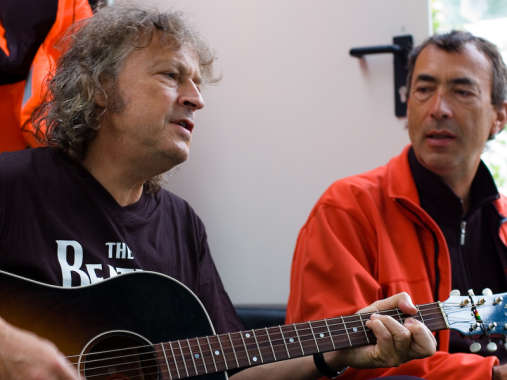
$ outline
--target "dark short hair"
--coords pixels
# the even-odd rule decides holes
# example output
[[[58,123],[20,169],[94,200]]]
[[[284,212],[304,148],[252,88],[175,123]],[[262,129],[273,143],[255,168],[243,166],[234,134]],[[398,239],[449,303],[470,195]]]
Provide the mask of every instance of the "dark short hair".
[[[107,99],[106,81],[115,88],[119,72],[126,59],[133,50],[148,47],[155,33],[159,34],[163,44],[173,49],[177,49],[184,45],[190,46],[196,53],[204,84],[215,81],[213,70],[214,55],[202,39],[188,24],[180,12],[167,11],[128,5],[115,4],[101,8],[90,18],[78,23],[62,43],[65,50],[57,64],[55,72],[49,82],[47,96],[41,105],[34,113],[31,120],[35,128],[36,137],[51,146],[61,149],[79,162],[85,158],[89,145],[95,138],[100,126],[100,120],[105,113],[115,107],[113,99],[104,108],[95,103],[96,95],[100,94]]]
[[[466,44],[472,44],[489,59],[492,69],[491,103],[497,107],[502,107],[506,97],[507,73],[506,66],[498,49],[494,44],[482,38],[465,31],[458,31],[454,30],[444,34],[437,34],[430,37],[412,50],[409,57],[407,83],[407,94],[410,95],[411,83],[416,60],[423,49],[431,44],[447,52],[460,52]]]

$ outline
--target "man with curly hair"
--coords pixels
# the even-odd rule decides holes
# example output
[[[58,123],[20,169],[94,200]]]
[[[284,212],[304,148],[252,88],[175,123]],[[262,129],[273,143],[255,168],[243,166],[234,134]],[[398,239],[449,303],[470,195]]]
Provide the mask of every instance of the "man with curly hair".
[[[205,229],[200,219],[185,201],[160,187],[159,176],[187,159],[195,123],[194,114],[205,106],[200,87],[214,79],[212,67],[213,55],[196,33],[191,30],[178,13],[166,13],[125,6],[113,6],[101,9],[91,18],[80,24],[65,43],[67,47],[50,82],[48,99],[33,116],[33,124],[50,147],[1,154],[0,162],[0,269],[42,282],[65,287],[89,285],[110,277],[137,270],[154,271],[174,277],[191,289],[203,303],[218,333],[240,330],[241,325],[220,280],[209,251]],[[336,371],[345,365],[363,367],[395,365],[407,360],[433,354],[435,347],[434,338],[423,324],[409,317],[403,325],[388,316],[375,314],[366,324],[377,335],[378,343],[371,346],[326,354],[329,370]],[[0,319],[0,379],[77,379],[77,374],[52,345]],[[234,378],[312,379],[320,376],[311,356],[252,368],[235,374]],[[406,293],[376,303],[366,310],[375,311],[399,306],[403,311],[414,315],[416,311]]]

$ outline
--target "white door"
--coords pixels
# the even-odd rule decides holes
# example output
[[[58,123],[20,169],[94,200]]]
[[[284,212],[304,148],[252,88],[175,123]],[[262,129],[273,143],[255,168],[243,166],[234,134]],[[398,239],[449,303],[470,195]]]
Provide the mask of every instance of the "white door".
[[[398,153],[408,141],[403,120],[394,116],[393,54],[370,55],[361,61],[348,55],[351,47],[391,44],[394,36],[411,34],[417,44],[430,34],[429,0],[178,0],[151,0],[161,5],[185,10],[197,28],[216,51],[218,67],[223,76],[221,83],[204,90],[206,108],[198,113],[190,160],[168,176],[168,188],[188,200],[202,218],[207,228],[210,246],[225,285],[234,303],[285,303],[288,295],[291,258],[298,232],[319,196],[334,180],[376,167]]]

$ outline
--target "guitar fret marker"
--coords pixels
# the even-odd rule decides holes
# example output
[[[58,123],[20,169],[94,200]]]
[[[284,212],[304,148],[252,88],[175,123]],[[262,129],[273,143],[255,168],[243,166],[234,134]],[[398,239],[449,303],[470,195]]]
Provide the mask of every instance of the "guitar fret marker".
[[[417,307],[417,310],[422,322],[425,323],[424,319],[422,315],[419,307],[417,305],[416,309]]]
[[[367,333],[362,316],[361,314],[358,314],[362,325],[363,327],[363,331],[364,333],[368,344],[370,344],[370,340]]]
[[[292,338],[289,338],[289,343],[294,343],[294,338],[290,337]]]
[[[258,358],[255,356],[253,356],[252,360],[255,362],[257,362]]]
[[[297,324],[294,324],[293,326],[294,330],[296,333],[301,350],[302,355],[306,355],[305,354],[302,343],[301,344],[301,339],[297,329]]]
[[[250,338],[251,335],[248,333],[246,333],[245,336],[246,338]]]
[[[232,342],[231,334],[229,333],[227,334],[231,345],[232,351],[234,355],[237,366],[238,367],[240,367],[238,359],[236,352],[236,349],[234,347],[233,340]]]
[[[217,339],[220,346],[221,351],[224,352],[222,344],[220,337],[220,336],[217,335]],[[229,369],[229,367],[227,363],[226,356],[224,353],[224,363],[227,370]]]
[[[357,327],[353,327],[352,329],[354,333],[357,333],[358,331]]]
[[[320,338],[324,338],[325,336],[325,334],[324,333],[320,333],[319,336]]]
[[[216,350],[215,350],[214,354],[217,356],[221,355],[220,354],[220,351]]]
[[[254,339],[260,356],[262,362],[264,362],[264,360],[262,356],[262,353],[260,349],[257,337],[255,333],[255,330],[252,330],[252,331],[254,335]]]
[[[399,323],[402,324],[403,324],[404,321],[399,311],[399,309],[396,309],[396,311]]]
[[[347,328],[346,323],[343,316],[341,316],[341,319],[347,336],[349,343],[349,344],[352,348],[352,344],[350,336]],[[333,344],[334,346],[334,342],[333,340]]]
[[[249,365],[251,365],[251,363],[249,353],[243,337],[243,334],[240,334],[242,340],[243,346],[244,346],[247,359],[248,359]]]
[[[282,340],[284,343],[285,349],[286,347],[287,357],[289,358],[291,357],[289,352],[288,349],[285,339],[285,337],[281,326],[279,326],[279,329],[281,334]]]
[[[182,359],[187,376],[187,377],[190,376],[188,370],[185,357],[182,349],[181,342],[178,340],[177,342],[178,344]]]
[[[189,339],[187,339],[187,343],[189,350],[189,352],[191,356],[193,364],[196,374],[198,374],[198,372],[194,358],[194,356],[192,354],[192,350]]]
[[[316,337],[311,323],[309,322],[307,323],[310,328],[311,334],[315,343],[317,350],[320,351]]]
[[[209,338],[210,337],[206,337],[209,349],[210,349],[210,352],[212,352],[212,349],[211,344]],[[210,357],[212,357],[214,366],[215,367],[215,371],[217,371],[217,367],[215,359],[213,355]]]
[[[197,338],[197,341],[199,349],[200,355],[202,358],[204,368],[206,373],[208,372],[205,359],[203,353],[200,343],[199,338]]]
[[[325,320],[324,319],[325,323],[327,329],[329,333],[329,336],[331,340],[332,346],[333,344],[333,349],[336,350],[336,348],[333,337],[332,336],[330,328],[328,323],[326,319]],[[346,331],[346,326],[345,329]],[[347,334],[348,336],[348,333]]]
[[[169,347],[170,345],[173,360],[175,363],[175,365],[178,377],[181,377],[180,374],[178,366],[175,355],[173,348],[171,343],[169,343]]]
[[[215,351],[215,353],[217,356],[220,355],[220,352],[221,351],[221,352],[224,352],[224,347],[222,345],[222,340],[220,339],[220,335],[215,336],[217,337],[218,344],[220,345],[220,350]],[[224,359],[225,369],[227,370],[229,369],[229,365],[227,363],[227,356],[228,355],[224,354]],[[218,352],[218,354],[216,353]]]
[[[197,353],[195,353],[194,356],[194,358],[199,359],[200,357],[201,356]]]
[[[266,335],[268,338],[269,344],[271,348],[273,355],[273,357],[275,361],[277,360],[275,352],[271,339],[270,334],[266,326],[265,331],[266,331]]]
[[[167,357],[166,352],[164,347],[164,343],[162,343],[161,346],[163,354],[168,370],[170,378],[172,379],[173,376],[172,375],[171,371]]]

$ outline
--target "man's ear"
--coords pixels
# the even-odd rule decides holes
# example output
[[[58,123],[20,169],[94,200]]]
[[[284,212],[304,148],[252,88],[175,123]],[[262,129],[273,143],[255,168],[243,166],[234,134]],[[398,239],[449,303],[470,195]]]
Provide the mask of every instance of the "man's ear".
[[[497,117],[495,123],[491,132],[491,136],[493,137],[504,129],[505,125],[507,122],[507,101],[503,101],[505,102],[499,107],[496,109]]]
[[[99,79],[100,85],[96,87],[94,100],[97,105],[102,108],[106,108],[108,101],[108,95],[111,91],[114,82],[110,75],[102,74]]]
[[[107,100],[107,96],[106,92],[104,88],[100,88],[95,94],[95,102],[98,106],[102,108],[106,108]]]

